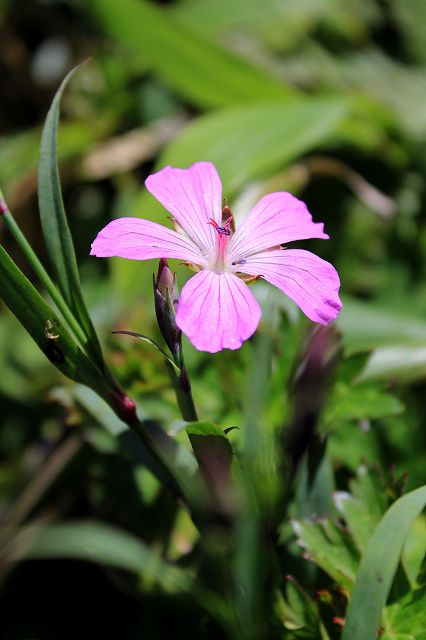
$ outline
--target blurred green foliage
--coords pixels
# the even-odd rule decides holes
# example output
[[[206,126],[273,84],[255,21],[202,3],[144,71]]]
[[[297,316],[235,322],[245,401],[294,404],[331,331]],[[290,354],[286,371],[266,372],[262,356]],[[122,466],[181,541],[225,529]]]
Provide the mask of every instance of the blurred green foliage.
[[[122,638],[165,638],[169,624],[175,637],[235,637],[260,638],[340,638],[348,598],[362,558],[386,509],[406,490],[414,490],[426,483],[426,327],[425,112],[426,92],[425,3],[417,0],[177,0],[171,3],[142,0],[53,1],[0,2],[0,70],[3,78],[0,105],[0,184],[11,210],[45,265],[55,249],[44,244],[37,207],[37,170],[41,129],[55,92],[69,69],[89,57],[63,97],[58,149],[63,196],[85,298],[111,368],[138,406],[140,420],[157,419],[188,455],[189,446],[162,356],[148,345],[109,332],[129,328],[162,341],[154,321],[152,277],[157,264],[88,258],[89,247],[98,230],[111,218],[131,214],[162,222],[167,215],[142,186],[147,174],[168,163],[184,167],[197,160],[215,161],[237,220],[265,192],[288,189],[307,202],[314,218],[325,222],[330,242],[310,241],[309,248],[334,263],[341,276],[344,308],[323,354],[334,347],[330,369],[326,355],[319,370],[304,370],[315,333],[291,302],[262,282],[252,287],[264,311],[259,333],[238,352],[199,353],[185,340],[184,349],[198,414],[209,439],[231,426],[226,438],[245,464],[232,463],[232,474],[261,507],[255,518],[249,508],[237,514],[233,543],[212,528],[200,535],[186,510],[137,459],[123,456],[124,424],[89,390],[66,379],[54,369],[5,307],[0,314],[0,512],[0,564],[2,620],[6,640],[113,633]],[[425,519],[419,516],[412,527],[382,620],[384,638],[425,638]],[[313,444],[298,461],[291,490],[281,457],[287,434],[303,435],[309,421]],[[0,224],[0,241],[31,281],[41,286],[4,224]],[[181,287],[187,274],[182,265],[174,264]],[[12,278],[3,299],[17,290]],[[230,600],[234,580],[242,588]],[[81,561],[95,560],[102,569]]]

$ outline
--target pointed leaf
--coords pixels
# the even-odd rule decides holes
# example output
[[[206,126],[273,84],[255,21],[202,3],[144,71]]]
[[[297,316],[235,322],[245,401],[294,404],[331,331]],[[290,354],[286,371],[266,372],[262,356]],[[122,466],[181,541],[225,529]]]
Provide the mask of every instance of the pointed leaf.
[[[232,463],[233,453],[231,445],[223,430],[218,426],[212,423],[204,422],[193,422],[188,424],[187,429],[187,433],[191,442],[194,452],[199,463],[200,469],[204,471],[212,485],[217,485],[219,489],[223,486],[225,490],[231,469]]]
[[[87,385],[102,395],[105,393],[105,387],[98,370],[88,359],[75,342],[56,313],[40,295],[34,287],[19,269],[4,249],[0,245],[0,294],[2,299],[51,362],[65,375],[69,378]]]
[[[162,348],[153,340],[146,335],[131,331],[127,330],[122,330],[120,331],[112,331],[113,334],[127,335],[138,338],[142,341],[146,342],[152,346],[163,355],[163,356],[170,364],[178,376],[180,374],[180,370],[174,362]]]
[[[68,82],[78,67],[68,73],[55,96],[47,116],[43,130],[41,142],[38,186],[39,206],[42,229],[55,280],[65,300],[87,337],[87,346],[103,369],[103,360],[98,339],[95,332],[83,299],[73,244],[64,208],[59,178],[57,158],[57,143],[60,100]]]
[[[23,557],[27,559],[69,558],[94,562],[124,570],[134,572],[147,580],[158,584],[167,591],[188,591],[192,582],[190,575],[183,570],[166,563],[160,556],[135,537],[127,532],[103,523],[87,521],[51,524],[40,527],[28,527],[22,531],[20,535],[21,543],[27,547]]]
[[[349,603],[342,640],[376,640],[380,623],[381,614],[392,585],[406,538],[414,521],[424,508],[426,504],[426,485],[407,494],[395,502],[385,514],[375,531],[361,562]]]

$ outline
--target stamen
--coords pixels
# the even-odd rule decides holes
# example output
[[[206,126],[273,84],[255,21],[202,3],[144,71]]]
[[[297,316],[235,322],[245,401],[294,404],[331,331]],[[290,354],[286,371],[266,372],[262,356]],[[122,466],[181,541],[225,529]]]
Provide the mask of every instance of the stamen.
[[[243,258],[242,259],[235,261],[231,263],[234,266],[239,265],[243,265],[247,263],[247,260]]]

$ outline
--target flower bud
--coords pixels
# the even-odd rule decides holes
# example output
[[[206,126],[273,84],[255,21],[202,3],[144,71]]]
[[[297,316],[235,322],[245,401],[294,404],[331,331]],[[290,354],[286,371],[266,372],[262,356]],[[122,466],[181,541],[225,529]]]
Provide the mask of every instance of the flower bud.
[[[155,309],[157,320],[161,333],[171,352],[175,361],[179,366],[180,360],[181,332],[177,326],[175,317],[179,294],[176,282],[176,274],[172,273],[165,258],[161,258],[159,264],[157,276],[153,278]]]

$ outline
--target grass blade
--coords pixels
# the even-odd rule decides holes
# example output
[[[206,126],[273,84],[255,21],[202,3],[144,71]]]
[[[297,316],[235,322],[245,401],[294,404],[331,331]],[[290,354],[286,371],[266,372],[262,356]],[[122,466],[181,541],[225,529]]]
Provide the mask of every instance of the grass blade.
[[[65,375],[69,378],[87,385],[105,398],[106,389],[98,369],[91,362],[74,341],[58,316],[19,269],[4,249],[0,245],[0,287],[1,297],[49,360]]]
[[[191,576],[184,571],[165,562],[160,556],[131,534],[106,524],[88,521],[50,524],[40,527],[28,527],[21,532],[20,536],[23,543],[27,548],[24,554],[24,559],[69,558],[94,562],[124,570],[133,572],[143,577],[150,583],[159,584],[164,590],[172,592],[179,591],[188,591],[192,582]]]
[[[375,531],[361,562],[349,604],[342,640],[375,640],[380,623],[381,614],[393,582],[404,544],[413,523],[426,505],[426,485],[407,494],[396,501],[385,514]]]
[[[78,67],[69,72],[63,81],[55,96],[45,122],[41,141],[38,188],[40,216],[43,233],[54,276],[54,279],[70,309],[81,326],[87,338],[86,348],[96,360],[99,365],[104,368],[103,359],[98,339],[84,302],[81,289],[73,243],[64,208],[59,178],[57,156],[57,143],[60,101],[63,93],[70,79]]]

